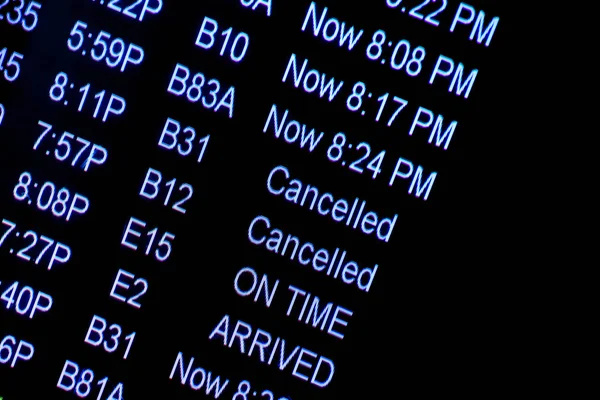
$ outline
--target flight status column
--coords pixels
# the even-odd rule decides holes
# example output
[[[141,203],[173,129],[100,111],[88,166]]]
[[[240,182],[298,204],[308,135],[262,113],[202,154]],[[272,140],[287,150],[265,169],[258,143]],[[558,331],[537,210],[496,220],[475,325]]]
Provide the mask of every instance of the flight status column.
[[[107,400],[150,397],[290,400],[345,397],[366,393],[403,393],[392,380],[377,385],[360,377],[402,362],[394,353],[380,355],[379,365],[372,365],[374,341],[394,343],[389,352],[405,352],[415,345],[403,341],[401,332],[412,330],[402,287],[411,285],[405,270],[426,269],[435,262],[407,255],[422,242],[441,240],[421,233],[436,230],[435,218],[455,189],[457,166],[472,148],[467,145],[485,126],[475,115],[484,112],[499,55],[493,54],[502,26],[497,7],[447,1],[380,0],[365,5],[334,1],[228,0],[188,4],[159,0],[0,1],[0,255],[0,398],[21,399],[40,394],[62,399],[85,398]],[[381,315],[399,325],[397,330],[381,332]],[[39,385],[22,385],[34,375]]]

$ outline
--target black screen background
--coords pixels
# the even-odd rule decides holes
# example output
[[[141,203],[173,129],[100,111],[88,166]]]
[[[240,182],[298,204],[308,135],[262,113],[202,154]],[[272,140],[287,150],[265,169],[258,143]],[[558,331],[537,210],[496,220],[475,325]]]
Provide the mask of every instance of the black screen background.
[[[25,400],[44,393],[61,400],[75,396],[55,388],[65,358],[125,384],[125,398],[163,397],[187,399],[203,396],[167,379],[178,351],[234,384],[246,378],[255,386],[294,399],[398,397],[476,391],[482,383],[490,388],[512,375],[500,366],[515,335],[505,326],[507,307],[512,302],[511,289],[505,290],[509,267],[503,268],[510,242],[502,235],[506,190],[502,149],[517,136],[506,123],[511,117],[509,90],[514,65],[510,14],[495,2],[470,3],[502,19],[489,49],[466,40],[467,33],[453,34],[407,18],[399,18],[380,1],[371,3],[323,1],[340,20],[351,21],[369,33],[382,28],[392,37],[421,44],[432,54],[441,53],[481,70],[475,88],[468,100],[448,94],[443,85],[430,87],[422,76],[415,80],[367,60],[363,51],[348,52],[299,30],[310,1],[275,2],[272,17],[243,8],[234,0],[190,4],[166,2],[160,15],[139,24],[88,1],[44,2],[38,27],[30,34],[0,24],[0,43],[26,55],[17,83],[0,82],[0,101],[8,110],[0,131],[0,209],[3,217],[71,245],[74,257],[66,267],[46,272],[0,252],[2,281],[18,280],[54,296],[52,312],[29,321],[6,310],[0,311],[1,333],[18,336],[37,346],[33,361],[0,372],[0,397]],[[459,121],[459,127],[448,152],[428,145],[425,137],[412,137],[348,112],[343,101],[328,103],[280,81],[291,52],[349,84],[361,80],[376,92],[397,94]],[[332,164],[320,154],[310,154],[261,131],[273,103],[289,110],[297,119],[328,133],[343,131],[355,142],[363,140],[395,157],[385,157],[388,171],[397,156],[404,156],[440,172],[429,202],[407,196],[403,185],[392,187]],[[321,390],[208,339],[208,335],[225,313],[333,359],[337,368],[333,383]],[[350,230],[269,194],[264,184],[270,169],[285,164],[296,177],[343,196],[364,198],[382,214],[399,214],[399,223],[389,244]],[[343,247],[365,264],[380,264],[374,285],[368,295],[250,244],[246,237],[249,222],[260,213],[270,218],[274,226],[328,248]],[[284,317],[285,303],[269,309],[236,295],[231,284],[237,271],[245,265],[354,310],[346,339],[341,341]],[[146,61],[132,72],[120,73],[67,50],[66,38],[77,19],[143,46]],[[12,190],[23,170],[89,196],[93,206],[81,221],[65,223],[13,200]],[[86,175],[32,150],[40,119],[108,147],[109,163]],[[115,92],[127,99],[127,115],[104,124],[49,100],[48,91],[58,71],[67,72],[71,80]],[[169,95],[165,90],[177,61],[237,88],[233,120]],[[238,65],[193,45],[204,15],[249,34],[252,42],[246,59]],[[148,166],[195,186],[187,215],[177,215],[137,196]],[[120,246],[123,231],[131,215],[177,234],[172,257],[163,264]],[[209,148],[201,165],[158,148],[157,142],[167,116],[195,127],[199,135],[211,133]],[[130,358],[126,361],[84,344],[83,339],[94,313],[138,333]],[[147,279],[151,287],[140,310],[118,304],[107,296],[120,267]],[[428,71],[436,58],[428,57]]]

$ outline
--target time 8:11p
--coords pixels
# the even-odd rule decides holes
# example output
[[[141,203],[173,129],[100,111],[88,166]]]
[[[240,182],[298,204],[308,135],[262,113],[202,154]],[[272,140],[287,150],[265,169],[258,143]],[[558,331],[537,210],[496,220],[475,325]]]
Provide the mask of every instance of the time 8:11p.
[[[126,102],[124,98],[115,94],[106,93],[106,89],[94,94],[93,98],[96,99],[96,106],[92,115],[94,119],[101,117],[101,122],[106,122],[109,117],[123,114],[126,108]],[[61,103],[65,106],[69,106],[72,93],[78,85],[71,81],[65,72],[60,72],[55,76],[54,84],[50,87],[49,94],[50,98],[55,102]],[[92,85],[88,83],[78,88],[78,92],[81,93],[77,109],[78,112],[82,112],[90,97],[89,93]],[[105,98],[109,99],[105,103]]]

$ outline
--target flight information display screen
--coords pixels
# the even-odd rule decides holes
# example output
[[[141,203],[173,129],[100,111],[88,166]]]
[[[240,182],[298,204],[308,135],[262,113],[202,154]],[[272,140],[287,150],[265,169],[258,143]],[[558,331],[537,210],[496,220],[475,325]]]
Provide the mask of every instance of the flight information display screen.
[[[295,400],[424,397],[437,393],[465,393],[490,378],[484,367],[499,344],[488,341],[495,283],[489,272],[498,256],[484,251],[494,200],[484,186],[494,184],[491,168],[494,143],[501,140],[511,106],[503,97],[510,55],[511,22],[498,1],[405,0],[337,1],[328,0],[0,0],[0,399],[158,399]]]

